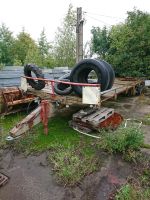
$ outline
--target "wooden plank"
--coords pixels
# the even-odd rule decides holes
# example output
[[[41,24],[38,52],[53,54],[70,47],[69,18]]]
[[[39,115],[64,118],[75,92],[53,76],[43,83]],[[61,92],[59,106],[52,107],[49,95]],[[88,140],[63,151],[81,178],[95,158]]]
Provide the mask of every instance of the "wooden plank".
[[[112,115],[113,115],[114,111],[114,109],[107,109],[106,111],[102,113],[98,116],[93,119],[94,123],[99,123],[103,121]]]
[[[32,127],[41,122],[40,112],[41,110],[41,106],[40,106],[36,109],[25,118],[19,123],[11,130],[10,130],[9,134],[13,137],[17,137],[28,131],[31,128],[30,123],[32,123]]]
[[[93,120],[93,118],[97,116],[101,113],[105,111],[107,108],[101,108],[99,109],[98,110],[98,111],[86,117],[82,118],[83,123],[84,122]]]
[[[73,119],[77,118],[80,119],[81,119],[88,116],[89,115],[95,112],[96,109],[87,108],[83,110],[81,110],[73,115]]]

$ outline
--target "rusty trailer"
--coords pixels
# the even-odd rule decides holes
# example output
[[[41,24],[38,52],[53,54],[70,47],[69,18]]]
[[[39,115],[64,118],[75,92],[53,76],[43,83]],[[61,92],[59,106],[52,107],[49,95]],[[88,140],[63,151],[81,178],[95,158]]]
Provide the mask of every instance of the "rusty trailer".
[[[50,80],[44,79],[47,83],[45,88],[41,90],[36,90],[28,86],[27,91],[27,95],[31,95],[31,94],[41,99],[41,103],[37,109],[36,109],[20,122],[9,132],[10,136],[6,140],[11,140],[15,138],[19,137],[29,130],[31,128],[37,124],[41,122],[43,122],[44,128],[46,135],[48,132],[48,118],[54,116],[57,111],[65,107],[74,106],[74,105],[83,106],[88,106],[83,103],[83,99],[82,98],[75,95],[70,95],[62,96],[54,93],[54,82],[58,82],[55,80]],[[123,79],[116,79],[115,81],[112,89],[104,91],[105,92],[99,92],[99,97],[100,101],[95,105],[91,102],[91,106],[98,108],[100,108],[104,102],[110,99],[115,99],[117,98],[119,94],[127,94],[129,93],[135,96],[137,88],[142,86],[143,85],[143,81],[142,80],[121,78]],[[81,85],[85,86],[93,86],[93,84],[85,84],[81,83]],[[99,84],[95,84],[94,87],[98,87],[99,89],[100,85]],[[69,82],[59,81],[67,84]],[[71,81],[69,84],[79,84],[77,83],[71,83]],[[27,78],[29,77],[24,77]],[[39,78],[34,78],[37,79]]]
[[[140,92],[142,91],[144,85],[144,81],[139,79],[129,78],[116,78],[113,85],[112,89],[103,91],[104,92],[100,92],[100,101],[98,106],[101,106],[102,103],[108,100],[113,99],[117,99],[117,98],[120,94],[124,94],[128,95],[128,94],[133,96]],[[62,96],[54,93],[53,89],[53,85],[47,83],[46,87],[43,89],[38,91],[30,87],[28,87],[27,93],[29,94],[33,94],[41,98],[42,99],[47,99],[51,101],[51,102],[55,102],[59,103],[63,105],[69,105],[67,106],[76,105],[83,105],[82,98],[75,95],[68,95]],[[85,84],[85,85],[89,86],[88,85],[92,86],[92,84]],[[99,87],[98,83],[95,87]],[[68,84],[68,83],[69,82],[65,83]]]

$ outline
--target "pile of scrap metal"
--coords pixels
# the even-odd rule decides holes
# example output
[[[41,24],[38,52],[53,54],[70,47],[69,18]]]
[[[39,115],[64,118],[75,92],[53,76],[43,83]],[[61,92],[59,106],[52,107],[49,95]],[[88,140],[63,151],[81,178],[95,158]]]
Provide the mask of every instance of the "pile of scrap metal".
[[[35,101],[35,99],[38,99],[33,94],[29,94],[25,93],[18,87],[3,87],[5,88],[0,88],[0,115],[7,115],[11,113],[19,112],[20,111],[27,110],[28,107],[29,109],[29,104],[30,104]],[[35,106],[34,102],[32,105],[34,104],[34,106]],[[30,107],[31,109],[31,106]]]
[[[83,109],[73,115],[72,121],[70,122],[70,126],[74,128],[76,130],[80,132],[87,133],[89,133],[94,130],[98,131],[101,129],[115,129],[120,125],[123,120],[123,117],[118,113],[114,112],[114,110],[115,109],[102,107],[98,109],[96,108],[87,108],[83,110]]]

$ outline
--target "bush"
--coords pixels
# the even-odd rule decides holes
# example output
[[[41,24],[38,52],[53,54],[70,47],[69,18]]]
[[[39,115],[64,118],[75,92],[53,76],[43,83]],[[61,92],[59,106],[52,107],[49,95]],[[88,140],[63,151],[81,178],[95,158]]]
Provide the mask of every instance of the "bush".
[[[125,127],[127,128],[121,127],[119,127],[114,133],[113,131],[109,132],[104,132],[102,135],[102,148],[109,151],[110,152],[114,153],[119,152],[123,153],[130,150],[138,150],[143,143],[144,139],[143,132],[142,134],[141,130],[134,126],[130,126],[132,127]]]

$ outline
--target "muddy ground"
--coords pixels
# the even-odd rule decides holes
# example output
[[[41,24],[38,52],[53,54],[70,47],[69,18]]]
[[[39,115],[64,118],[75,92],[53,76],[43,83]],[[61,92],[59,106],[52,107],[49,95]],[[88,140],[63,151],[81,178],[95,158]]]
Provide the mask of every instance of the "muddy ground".
[[[108,156],[101,152],[98,156],[105,158],[104,162],[98,172],[92,174],[84,178],[84,179],[81,183],[74,187],[67,187],[57,184],[57,183],[53,175],[53,172],[47,161],[47,152],[40,155],[26,157],[20,154],[16,154],[8,150],[0,150],[0,172],[4,173],[10,177],[8,183],[0,188],[0,200],[108,200],[113,190],[119,186],[125,183],[128,176],[132,175],[133,170],[130,164],[124,161],[118,156]],[[138,97],[122,97],[118,100],[105,103],[105,106],[114,107],[116,111],[122,114],[124,118],[133,118],[141,120],[148,114],[150,114],[150,96],[142,96]],[[142,125],[145,135],[145,143],[150,144],[150,126],[146,125]],[[150,153],[150,150],[143,149],[146,153]]]

